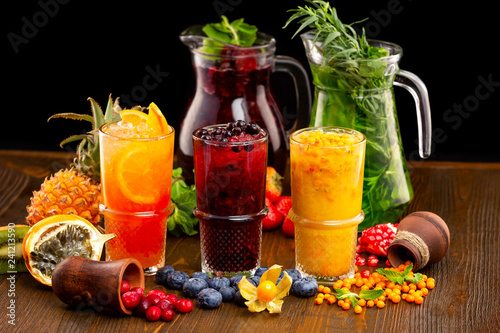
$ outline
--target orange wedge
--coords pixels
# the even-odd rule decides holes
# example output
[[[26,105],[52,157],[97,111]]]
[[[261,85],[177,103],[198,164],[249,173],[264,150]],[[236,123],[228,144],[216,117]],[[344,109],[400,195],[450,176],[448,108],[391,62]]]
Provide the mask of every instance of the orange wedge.
[[[148,127],[154,130],[157,135],[163,135],[170,134],[171,130],[164,116],[161,111],[156,104],[152,102],[149,106],[149,112],[146,123]]]
[[[134,126],[138,125],[143,122],[147,122],[148,118],[148,115],[143,112],[136,110],[131,109],[128,109],[120,111],[120,115],[122,120],[133,124]]]
[[[151,169],[151,152],[138,148],[132,148],[124,153],[117,165],[116,171],[118,187],[127,198],[137,204],[153,204],[160,200],[160,194],[158,191],[154,191],[157,180],[152,178],[152,173],[147,171]]]

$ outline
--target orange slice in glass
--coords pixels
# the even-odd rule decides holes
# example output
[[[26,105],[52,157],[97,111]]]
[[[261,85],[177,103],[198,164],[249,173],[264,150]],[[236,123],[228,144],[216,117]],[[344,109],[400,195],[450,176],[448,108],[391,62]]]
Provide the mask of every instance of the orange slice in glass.
[[[171,130],[164,116],[161,111],[156,104],[152,102],[149,106],[149,112],[147,118],[146,124],[147,124],[149,128],[153,129],[157,135],[163,135],[170,134]]]
[[[147,150],[132,147],[126,152],[125,152],[118,162],[115,172],[116,172],[117,182],[119,188],[126,197],[135,203],[140,204],[154,204],[160,200],[160,194],[158,191],[154,191],[155,187],[155,180],[152,176],[153,172],[149,172],[151,167],[151,152]]]
[[[122,120],[133,124],[135,126],[136,126],[143,122],[147,122],[148,118],[148,115],[141,111],[131,109],[128,109],[120,111],[120,115]]]

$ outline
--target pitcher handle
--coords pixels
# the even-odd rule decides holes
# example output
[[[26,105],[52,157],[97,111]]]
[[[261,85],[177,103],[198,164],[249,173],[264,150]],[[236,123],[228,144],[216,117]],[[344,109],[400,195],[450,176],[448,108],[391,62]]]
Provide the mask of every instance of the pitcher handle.
[[[312,100],[311,95],[311,91],[307,72],[298,60],[288,56],[279,55],[275,57],[275,63],[274,72],[285,72],[291,75],[295,87],[297,106],[297,111],[295,121],[292,127],[287,131],[287,135],[289,135],[294,131],[308,126],[311,110],[311,104]]]
[[[426,87],[422,80],[419,77],[412,73],[401,69],[395,76],[394,85],[402,87],[409,91],[413,97],[415,101],[417,112],[418,133],[419,149],[419,154],[421,158],[425,159],[429,157],[431,153],[432,135],[432,129],[430,107],[428,92]]]

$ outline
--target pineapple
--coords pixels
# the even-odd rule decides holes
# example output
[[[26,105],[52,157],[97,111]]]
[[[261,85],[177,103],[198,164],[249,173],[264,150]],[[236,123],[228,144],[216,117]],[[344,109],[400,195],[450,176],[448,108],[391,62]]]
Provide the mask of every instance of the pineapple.
[[[61,147],[70,142],[80,141],[76,151],[77,156],[69,168],[61,170],[45,179],[39,191],[34,191],[30,205],[26,207],[28,212],[27,221],[31,226],[48,216],[63,214],[75,214],[86,219],[96,225],[100,222],[101,218],[99,207],[101,201],[99,141],[98,128],[108,122],[119,120],[119,113],[120,109],[117,98],[114,103],[110,95],[105,114],[94,99],[89,98],[92,112],[92,116],[83,114],[69,113],[62,113],[51,116],[48,120],[55,118],[63,118],[89,121],[92,125],[92,131],[85,134],[71,136],[61,142]]]

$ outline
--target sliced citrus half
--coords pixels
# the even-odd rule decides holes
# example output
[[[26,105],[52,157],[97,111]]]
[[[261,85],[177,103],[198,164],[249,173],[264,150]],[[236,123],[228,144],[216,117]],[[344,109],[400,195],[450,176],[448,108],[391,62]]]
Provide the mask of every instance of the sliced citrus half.
[[[127,151],[125,152],[118,162],[115,170],[117,179],[118,186],[124,195],[133,202],[139,204],[153,204],[159,201],[160,195],[158,191],[151,190],[156,188],[155,184],[157,180],[153,179],[151,169],[151,152],[147,150],[136,147],[132,147]]]
[[[148,118],[146,122],[149,128],[153,129],[157,135],[165,135],[170,133],[171,131],[166,119],[156,104],[152,102],[149,106]]]
[[[135,126],[136,126],[143,122],[147,122],[148,118],[148,115],[141,111],[137,110],[129,109],[124,110],[120,111],[120,115],[122,120],[133,124]]]
[[[49,217],[42,220],[33,226],[26,235],[23,242],[23,255],[27,269],[35,279],[44,284],[50,286],[52,285],[52,273],[56,265],[64,259],[71,256],[79,256],[95,260],[99,260],[103,249],[104,243],[115,236],[115,234],[101,234],[89,221],[76,215],[69,215],[63,214]]]

